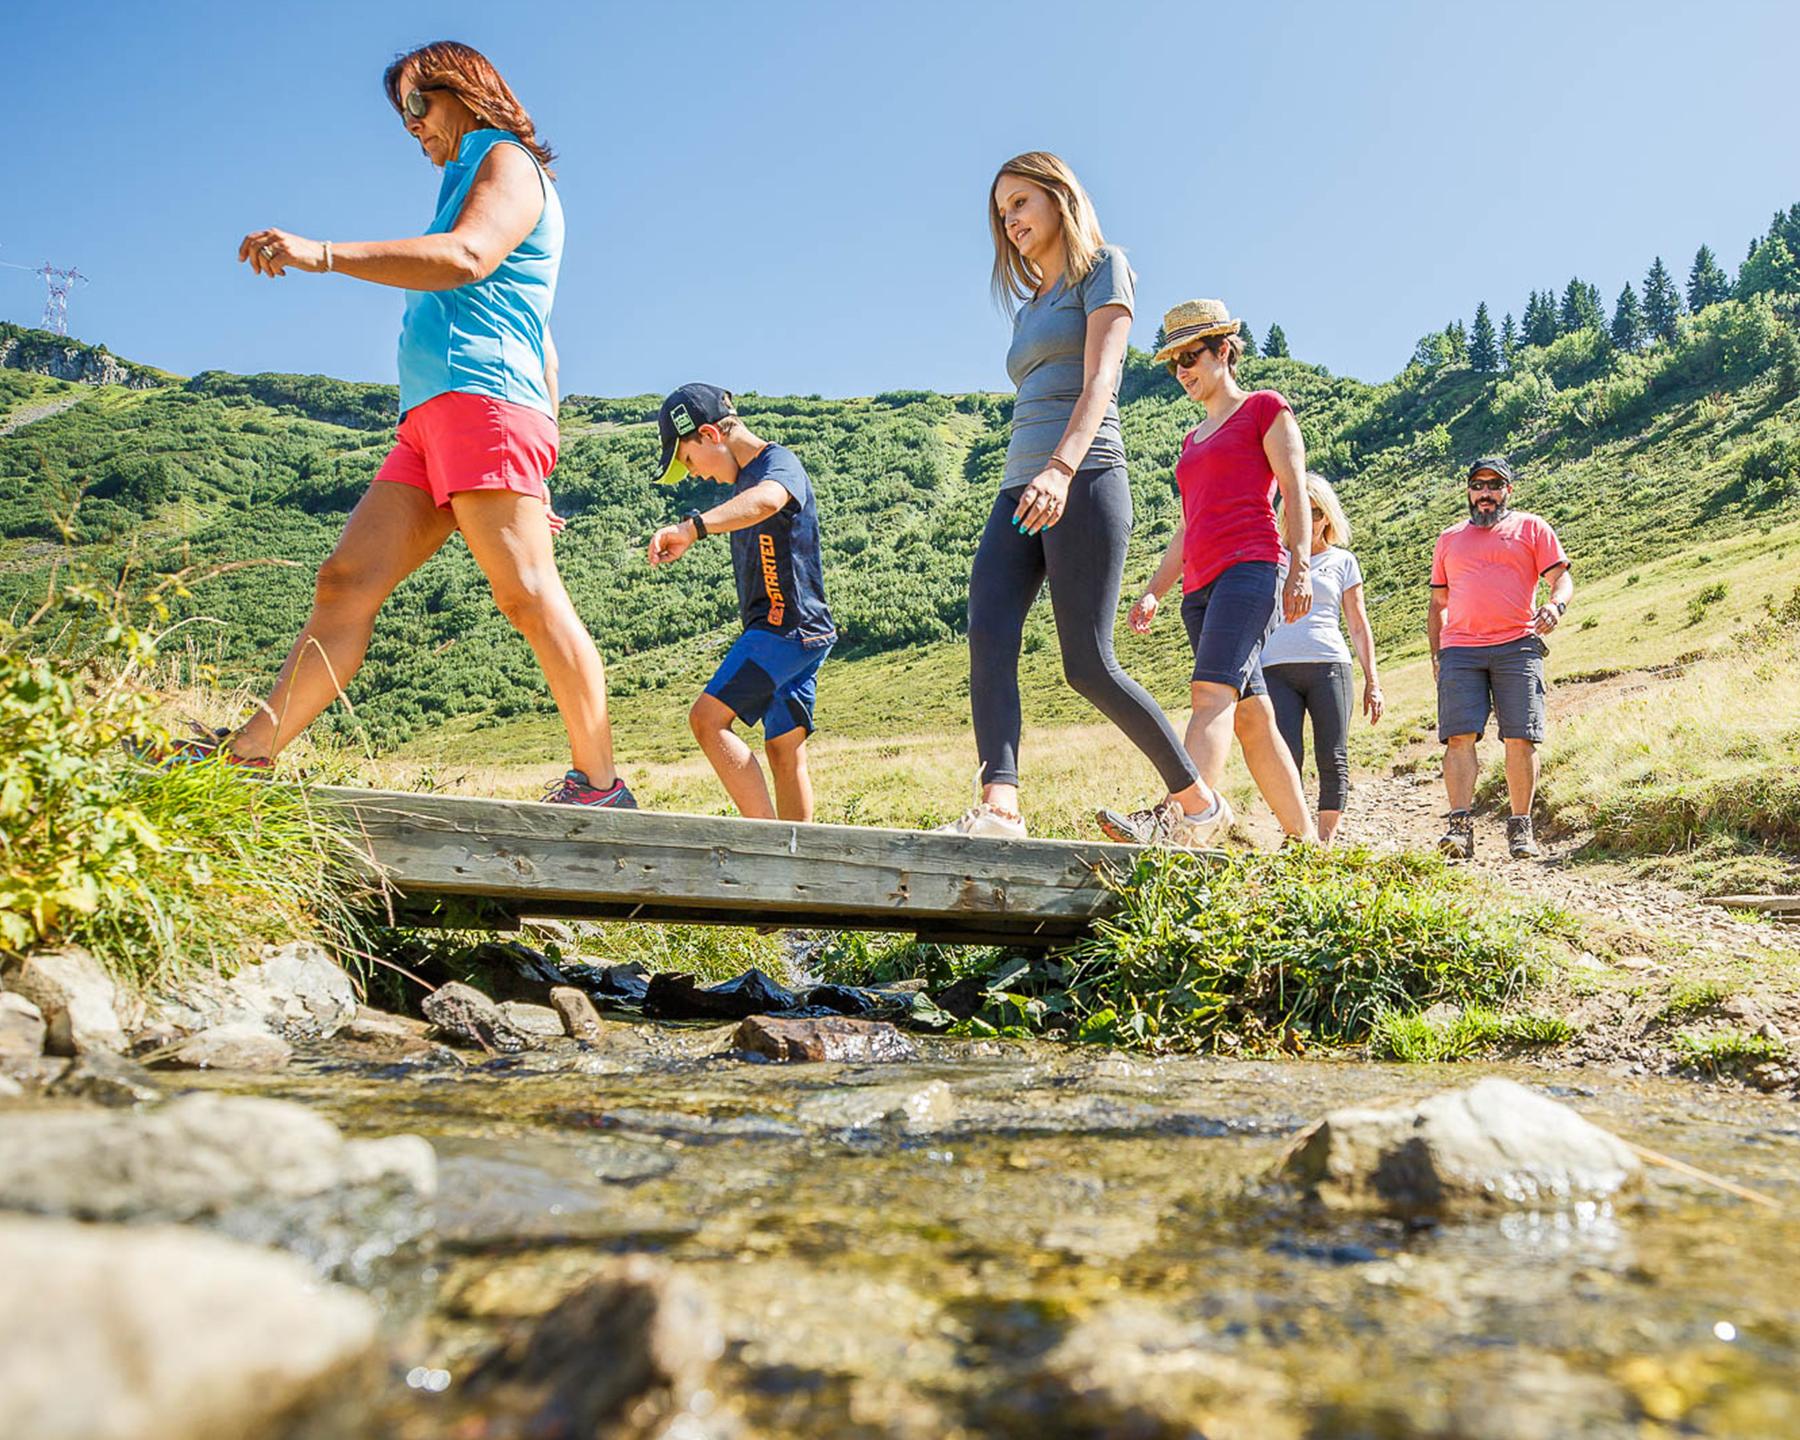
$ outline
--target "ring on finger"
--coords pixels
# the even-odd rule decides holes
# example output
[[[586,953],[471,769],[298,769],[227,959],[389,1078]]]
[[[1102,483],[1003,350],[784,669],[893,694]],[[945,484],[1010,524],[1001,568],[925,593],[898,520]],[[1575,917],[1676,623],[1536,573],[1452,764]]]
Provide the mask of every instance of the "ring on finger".
[[[259,247],[259,253],[265,259],[271,258],[273,254],[273,247],[267,244],[265,244]]]

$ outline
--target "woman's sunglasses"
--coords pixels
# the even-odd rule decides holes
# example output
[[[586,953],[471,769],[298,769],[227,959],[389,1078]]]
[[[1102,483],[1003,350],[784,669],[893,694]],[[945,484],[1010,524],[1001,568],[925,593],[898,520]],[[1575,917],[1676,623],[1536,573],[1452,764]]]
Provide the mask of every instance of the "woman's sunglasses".
[[[1203,349],[1195,349],[1180,352],[1167,363],[1167,369],[1171,375],[1175,375],[1181,369],[1191,369],[1197,364],[1201,355],[1207,352]]]
[[[430,102],[425,98],[427,93],[437,92],[450,88],[442,85],[418,86],[408,91],[402,102],[403,113],[414,119],[422,119],[428,112]]]

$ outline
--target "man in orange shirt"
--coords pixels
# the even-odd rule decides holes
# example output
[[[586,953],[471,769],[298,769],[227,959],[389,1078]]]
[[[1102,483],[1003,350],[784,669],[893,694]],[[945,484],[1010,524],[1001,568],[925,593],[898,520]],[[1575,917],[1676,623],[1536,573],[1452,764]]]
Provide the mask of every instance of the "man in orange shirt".
[[[1504,744],[1509,801],[1508,842],[1512,858],[1535,858],[1542,853],[1534,838],[1531,811],[1539,770],[1537,750],[1545,731],[1545,637],[1558,625],[1574,592],[1569,560],[1550,525],[1539,517],[1510,509],[1514,474],[1504,457],[1478,459],[1467,476],[1469,517],[1439,534],[1433,559],[1428,634],[1437,687],[1439,739],[1445,744],[1444,778],[1450,806],[1449,823],[1439,849],[1452,858],[1471,859],[1474,852],[1472,805],[1479,766],[1476,747],[1493,712]],[[1546,602],[1535,602],[1540,581],[1550,587]]]

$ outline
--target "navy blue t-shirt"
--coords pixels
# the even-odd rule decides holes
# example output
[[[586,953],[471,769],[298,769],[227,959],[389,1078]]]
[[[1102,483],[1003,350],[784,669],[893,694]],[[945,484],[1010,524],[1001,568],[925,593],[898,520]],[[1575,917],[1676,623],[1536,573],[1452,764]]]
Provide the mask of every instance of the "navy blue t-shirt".
[[[738,495],[766,480],[774,480],[789,492],[790,502],[759,525],[730,533],[741,618],[746,629],[760,628],[811,643],[835,639],[835,629],[824,595],[817,507],[811,484],[796,454],[781,445],[770,444],[741,469],[732,494]]]

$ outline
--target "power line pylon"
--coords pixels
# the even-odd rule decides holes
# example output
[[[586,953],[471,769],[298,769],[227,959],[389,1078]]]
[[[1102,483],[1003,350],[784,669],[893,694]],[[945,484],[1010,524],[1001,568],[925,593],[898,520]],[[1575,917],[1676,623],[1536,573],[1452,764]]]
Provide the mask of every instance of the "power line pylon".
[[[69,294],[76,284],[89,283],[89,278],[74,267],[60,269],[47,262],[33,273],[43,279],[47,288],[47,295],[40,327],[62,336],[67,336],[67,315]]]

